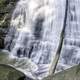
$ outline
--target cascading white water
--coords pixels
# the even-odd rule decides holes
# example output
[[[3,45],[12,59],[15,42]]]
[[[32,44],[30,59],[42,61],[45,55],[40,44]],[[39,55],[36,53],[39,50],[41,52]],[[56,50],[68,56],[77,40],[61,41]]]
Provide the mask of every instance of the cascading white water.
[[[48,72],[51,62],[54,57],[58,47],[60,38],[60,35],[63,28],[65,13],[65,8],[66,0],[20,0],[17,4],[17,5],[13,13],[11,21],[11,27],[9,32],[5,39],[5,49],[9,50],[10,51],[10,55],[17,56],[18,58],[22,58],[26,57],[30,59],[38,68],[34,73],[36,76],[41,78],[46,76]],[[75,7],[76,3],[80,3],[80,1],[76,0],[73,1],[71,0],[70,3],[71,6],[69,6],[68,13],[66,30],[65,31],[65,36],[62,51],[62,55],[59,61],[58,67],[61,67],[66,68],[62,66],[65,65],[71,66],[74,62],[75,65],[75,61],[77,63],[80,61],[79,56],[79,32],[80,28],[79,27],[79,23],[77,23],[77,19],[79,22],[79,18],[77,18],[77,15],[80,15],[76,13],[76,7],[77,9],[79,5]],[[46,73],[45,74],[45,75],[42,74]],[[76,56],[74,55],[77,54]]]
[[[5,49],[9,50],[11,55],[16,56],[20,58],[25,57],[27,57],[38,66],[38,71],[37,69],[34,73],[38,76],[44,77],[47,73],[49,69],[49,67],[51,63],[52,58],[54,58],[56,52],[59,42],[60,36],[63,26],[65,11],[65,7],[66,1],[64,0],[20,0],[17,4],[17,5],[13,13],[11,21],[11,28],[8,34],[5,39]],[[46,73],[45,75],[41,75],[44,73]]]
[[[69,1],[68,10],[67,23],[65,31],[65,38],[64,38],[62,50],[60,59],[58,65],[58,69],[62,68],[63,69],[68,68],[72,66],[76,65],[80,63],[80,13],[79,15],[80,1],[78,0],[71,0]]]

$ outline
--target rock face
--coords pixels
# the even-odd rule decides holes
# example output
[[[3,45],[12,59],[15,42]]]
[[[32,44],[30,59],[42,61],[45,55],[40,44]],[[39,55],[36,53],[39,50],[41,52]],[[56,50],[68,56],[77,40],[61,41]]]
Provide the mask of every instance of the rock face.
[[[7,65],[0,64],[0,80],[24,80],[25,76],[23,73]]]
[[[78,66],[75,66],[71,68],[58,73],[47,77],[42,80],[80,80],[80,65],[76,65]]]
[[[8,31],[11,17],[13,11],[15,7],[16,3],[18,0],[0,0],[0,49],[3,48],[4,48],[4,38],[6,34]]]
[[[0,80],[25,80],[25,76],[24,73],[16,68],[14,68],[15,67],[9,66],[9,65],[6,65],[10,63],[11,64],[11,63],[15,63],[15,61],[12,61],[10,60],[10,62],[8,62],[9,61],[8,59],[10,58],[8,58],[8,53],[2,53],[0,52]],[[80,80],[80,65],[75,66],[71,68],[58,73],[60,73],[52,74],[51,76],[49,76],[41,80]],[[27,75],[26,80],[34,80],[29,78]],[[7,61],[7,62],[6,62]],[[10,63],[11,62],[11,63]]]
[[[31,71],[35,71],[35,70],[37,66],[33,63],[31,62],[32,61],[26,58],[25,59],[19,58],[12,58],[8,55],[10,54],[6,52],[7,53],[3,52],[0,52],[0,80],[25,80],[24,77],[25,79],[25,74],[26,76],[26,80],[32,80],[33,80],[33,76],[30,71],[31,69]],[[32,75],[31,77],[29,76]],[[4,75],[4,79],[3,77]],[[18,79],[18,78],[19,78],[20,79]]]

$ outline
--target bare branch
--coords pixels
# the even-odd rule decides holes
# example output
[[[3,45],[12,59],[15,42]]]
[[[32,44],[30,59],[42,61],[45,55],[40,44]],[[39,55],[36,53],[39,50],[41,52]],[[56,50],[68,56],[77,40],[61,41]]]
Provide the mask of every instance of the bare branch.
[[[68,0],[66,0],[65,13],[64,22],[62,31],[60,37],[59,45],[54,59],[52,62],[49,72],[49,75],[54,74],[57,64],[59,60],[62,47],[64,36],[66,25],[67,16],[68,6]]]

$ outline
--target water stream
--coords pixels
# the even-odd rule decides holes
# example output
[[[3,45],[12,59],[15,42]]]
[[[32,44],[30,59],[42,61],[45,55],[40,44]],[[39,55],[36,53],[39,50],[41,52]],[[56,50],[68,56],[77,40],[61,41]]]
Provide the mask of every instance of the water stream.
[[[66,0],[20,0],[17,4],[15,9],[12,15],[10,29],[5,39],[5,49],[9,51],[11,57],[16,57],[20,59],[24,58],[28,58],[29,59],[37,66],[36,71],[32,71],[33,74],[40,78],[42,78],[48,75],[49,67],[53,58],[54,58],[59,44],[60,36],[61,32],[63,28],[65,11]],[[65,32],[65,38],[64,38],[62,50],[61,55],[57,68],[57,70],[61,70],[72,66],[79,63],[80,61],[80,40],[80,34],[79,29],[80,31],[79,22],[79,18],[80,14],[79,13],[79,9],[80,1],[78,0],[70,0],[69,2],[68,11],[67,24]],[[26,70],[25,71],[26,73]]]

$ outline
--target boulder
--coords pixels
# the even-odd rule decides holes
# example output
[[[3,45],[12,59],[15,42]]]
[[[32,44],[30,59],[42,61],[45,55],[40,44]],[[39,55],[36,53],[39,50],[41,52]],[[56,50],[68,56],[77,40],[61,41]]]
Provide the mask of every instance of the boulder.
[[[2,64],[0,64],[0,80],[24,80],[25,79],[25,75],[21,72],[12,67],[8,65]]]

